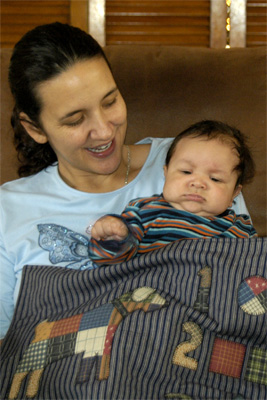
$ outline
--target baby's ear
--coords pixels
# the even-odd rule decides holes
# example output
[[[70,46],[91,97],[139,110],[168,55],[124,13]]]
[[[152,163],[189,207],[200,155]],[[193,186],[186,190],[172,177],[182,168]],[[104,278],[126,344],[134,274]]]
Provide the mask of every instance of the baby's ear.
[[[232,207],[232,205],[234,201],[235,197],[236,197],[240,194],[242,189],[242,185],[238,185],[234,190],[234,191],[231,202],[229,206],[230,207]]]
[[[164,172],[164,176],[166,179],[167,170],[168,168],[165,164],[163,168]]]
[[[235,189],[234,191],[233,198],[233,199],[239,195],[241,193],[242,189],[242,185],[238,185]]]
[[[37,127],[35,123],[31,121],[31,120],[28,116],[28,115],[23,112],[22,111],[19,115],[20,120],[21,124],[34,141],[40,144],[43,144],[47,142],[48,140],[47,136],[46,135],[41,128]]]

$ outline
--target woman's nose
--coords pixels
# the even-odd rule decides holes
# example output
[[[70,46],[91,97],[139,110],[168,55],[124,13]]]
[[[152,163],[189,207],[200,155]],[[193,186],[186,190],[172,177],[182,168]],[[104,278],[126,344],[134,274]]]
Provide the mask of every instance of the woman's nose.
[[[100,112],[95,114],[93,119],[91,119],[90,128],[89,126],[90,134],[91,138],[99,140],[99,139],[103,140],[108,139],[112,136],[112,126],[103,113]]]

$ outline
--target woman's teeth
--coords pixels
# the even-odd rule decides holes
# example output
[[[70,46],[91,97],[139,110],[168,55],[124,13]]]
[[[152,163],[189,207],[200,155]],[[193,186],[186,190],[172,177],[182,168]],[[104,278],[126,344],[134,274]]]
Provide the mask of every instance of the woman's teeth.
[[[107,150],[111,146],[112,142],[111,142],[106,145],[101,146],[94,148],[90,148],[88,149],[92,152],[99,153]]]

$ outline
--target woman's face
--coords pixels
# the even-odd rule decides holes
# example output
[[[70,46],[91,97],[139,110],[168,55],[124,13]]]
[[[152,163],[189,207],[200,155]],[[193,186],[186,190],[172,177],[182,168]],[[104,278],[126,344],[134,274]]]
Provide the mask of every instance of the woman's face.
[[[56,77],[39,85],[37,89],[37,93],[41,100],[42,108],[40,119],[42,127],[41,133],[47,140],[57,155],[60,173],[64,180],[75,187],[75,180],[83,175],[87,178],[91,176],[112,174],[119,169],[122,159],[122,148],[125,138],[127,123],[127,113],[124,101],[118,89],[108,66],[101,56],[78,62]]]

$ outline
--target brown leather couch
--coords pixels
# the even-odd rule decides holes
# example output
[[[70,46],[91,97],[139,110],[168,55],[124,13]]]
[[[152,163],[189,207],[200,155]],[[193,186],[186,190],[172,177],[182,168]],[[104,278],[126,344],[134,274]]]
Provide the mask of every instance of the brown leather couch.
[[[256,177],[243,191],[246,202],[259,236],[267,236],[266,207],[266,48],[221,49],[191,48],[172,46],[109,46],[105,49],[112,66],[116,81],[127,103],[129,120],[128,127],[127,142],[132,143],[146,136],[174,136],[192,123],[205,119],[216,119],[235,126],[247,135],[256,163]],[[7,82],[7,71],[11,50],[2,48],[1,56],[1,183],[16,178],[16,156],[12,143],[12,133],[9,120],[12,108],[12,101]],[[158,179],[155,175],[150,179]]]

